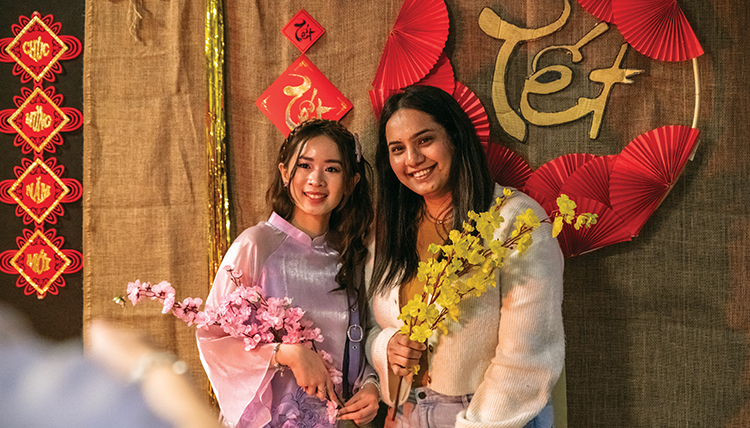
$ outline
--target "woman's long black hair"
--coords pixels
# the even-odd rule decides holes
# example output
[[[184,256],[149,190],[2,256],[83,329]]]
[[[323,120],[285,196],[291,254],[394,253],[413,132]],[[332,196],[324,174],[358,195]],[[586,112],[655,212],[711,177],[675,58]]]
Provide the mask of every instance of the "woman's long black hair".
[[[379,139],[376,151],[375,165],[379,182],[376,215],[375,244],[375,256],[369,296],[385,292],[403,282],[409,281],[416,275],[419,261],[416,245],[419,222],[424,210],[424,199],[401,183],[390,166],[388,144],[385,131],[387,123],[396,112],[402,109],[418,110],[431,116],[435,122],[443,126],[453,149],[453,154],[449,179],[453,211],[453,229],[460,229],[464,221],[468,221],[468,211],[482,212],[489,208],[492,200],[494,184],[487,166],[486,156],[472,123],[466,113],[452,96],[439,88],[428,86],[409,86],[404,91],[391,96],[385,103],[379,122]]]
[[[325,135],[335,142],[341,154],[343,170],[345,178],[343,199],[332,213],[329,221],[328,242],[340,253],[339,260],[341,267],[335,279],[340,289],[348,289],[357,290],[360,285],[355,283],[355,269],[362,267],[367,253],[367,242],[373,217],[373,211],[368,178],[372,175],[371,167],[361,154],[361,149],[353,134],[337,121],[321,119],[313,119],[302,123],[290,133],[280,148],[277,162],[286,165],[292,160],[297,158],[309,140],[318,136]],[[277,214],[289,221],[293,214],[295,205],[287,187],[285,187],[279,170],[274,164],[274,177],[266,195],[267,202]],[[296,172],[297,168],[296,163],[290,169],[290,183]],[[358,172],[360,176],[359,182],[355,182],[355,176]]]

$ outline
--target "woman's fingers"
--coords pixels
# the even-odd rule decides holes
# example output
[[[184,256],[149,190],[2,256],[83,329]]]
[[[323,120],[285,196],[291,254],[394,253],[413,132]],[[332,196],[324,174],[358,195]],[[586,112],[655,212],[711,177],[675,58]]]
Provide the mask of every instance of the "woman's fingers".
[[[325,383],[316,387],[316,394],[319,399],[325,402],[328,398],[328,394],[327,396],[328,391],[328,387]]]
[[[389,341],[387,347],[387,354],[389,364],[393,373],[399,376],[405,376],[411,372],[410,369],[414,366],[418,364],[426,345],[422,343],[409,340],[408,337],[400,333],[396,333]]]
[[[369,386],[365,386],[346,403],[344,407],[339,410],[339,418],[341,419],[354,421],[358,425],[365,424],[373,420],[377,413],[378,409],[379,394],[376,387],[370,388]]]

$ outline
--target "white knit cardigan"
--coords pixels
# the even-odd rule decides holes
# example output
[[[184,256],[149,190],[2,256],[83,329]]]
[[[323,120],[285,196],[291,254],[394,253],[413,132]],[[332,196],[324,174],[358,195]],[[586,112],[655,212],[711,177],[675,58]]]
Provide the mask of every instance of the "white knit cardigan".
[[[563,256],[549,224],[544,223],[532,232],[533,243],[525,253],[509,252],[504,267],[497,272],[497,287],[491,287],[479,297],[469,297],[460,303],[459,321],[448,323],[449,333],[445,335],[437,331],[428,339],[429,373],[429,388],[441,394],[454,395],[474,394],[468,409],[457,415],[456,428],[521,428],[538,414],[547,403],[564,364],[564,335],[561,311],[562,295]],[[379,373],[384,403],[393,406],[398,379],[388,368],[386,350],[388,342],[403,323],[399,319],[399,287],[394,287],[384,295],[376,295],[371,302],[372,317],[376,322],[369,332],[366,347],[367,358]],[[505,221],[494,236],[503,242],[514,228],[516,217],[531,207],[540,219],[547,217],[544,211],[533,199],[515,190],[501,211]],[[403,381],[399,405],[405,401],[410,387],[410,376]],[[495,195],[502,196],[502,187],[496,186]],[[371,260],[367,268],[372,269]]]

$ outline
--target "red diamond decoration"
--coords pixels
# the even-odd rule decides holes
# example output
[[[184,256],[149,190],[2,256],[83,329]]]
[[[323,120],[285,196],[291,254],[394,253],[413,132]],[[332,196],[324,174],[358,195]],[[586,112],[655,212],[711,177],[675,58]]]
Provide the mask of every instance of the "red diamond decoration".
[[[56,174],[40,159],[36,159],[16,181],[10,188],[8,193],[29,216],[37,223],[41,224],[49,214],[53,212],[70,190]]]
[[[40,18],[38,14],[34,14],[32,18],[17,35],[5,48],[6,53],[22,67],[32,78],[38,82],[49,72],[60,58],[69,48],[47,24]]]
[[[354,105],[340,92],[306,56],[301,55],[295,62],[291,64],[277,80],[256,100],[255,104],[286,137],[295,126],[308,119],[317,118],[340,120]]]
[[[303,54],[325,33],[325,29],[316,21],[302,8],[283,28],[282,32],[286,38],[290,40]]]
[[[13,129],[37,152],[42,152],[44,148],[60,131],[70,120],[70,119],[52,99],[41,88],[37,87],[31,94],[12,115],[8,118],[8,122]]]
[[[37,229],[28,239],[18,238],[20,248],[10,260],[10,264],[21,276],[30,287],[36,292],[39,298],[43,298],[67,268],[73,264],[73,260],[66,256],[52,241],[48,235]],[[54,229],[50,235],[54,240]],[[25,235],[30,231],[26,230]]]

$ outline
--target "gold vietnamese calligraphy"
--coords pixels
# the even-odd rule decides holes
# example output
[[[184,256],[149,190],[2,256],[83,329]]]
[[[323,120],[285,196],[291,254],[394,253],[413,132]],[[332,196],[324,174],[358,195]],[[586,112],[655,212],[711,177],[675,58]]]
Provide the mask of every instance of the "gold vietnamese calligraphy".
[[[505,21],[489,8],[483,9],[479,17],[479,27],[488,35],[503,42],[496,59],[492,91],[492,98],[498,121],[505,132],[520,141],[525,141],[527,134],[527,126],[526,121],[538,126],[548,126],[572,122],[593,113],[593,118],[589,135],[592,140],[598,136],[607,100],[615,83],[633,83],[629,78],[643,71],[620,68],[628,43],[622,44],[614,62],[610,68],[592,70],[589,74],[589,80],[603,84],[603,88],[596,98],[579,98],[574,106],[566,110],[555,112],[544,112],[534,109],[529,102],[529,94],[546,95],[558,92],[569,86],[572,81],[572,69],[559,63],[537,70],[538,59],[546,52],[559,49],[569,52],[573,63],[577,63],[583,60],[581,48],[608,30],[609,26],[603,22],[599,24],[576,43],[571,45],[550,46],[536,53],[532,65],[532,73],[525,81],[520,102],[520,108],[523,118],[510,106],[506,90],[505,79],[510,56],[520,43],[545,37],[559,30],[567,23],[571,11],[570,0],[564,0],[564,9],[559,18],[550,24],[537,28],[521,28]]]

